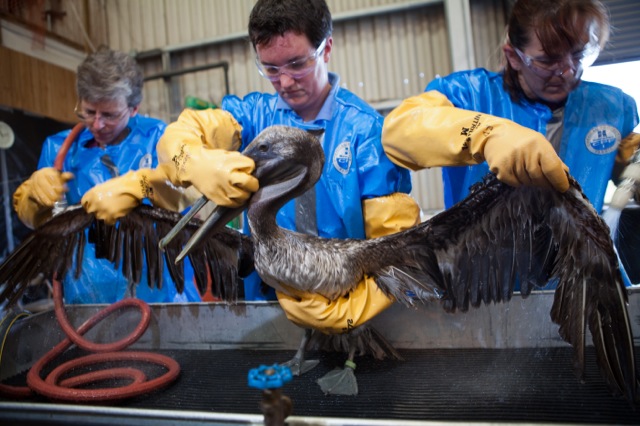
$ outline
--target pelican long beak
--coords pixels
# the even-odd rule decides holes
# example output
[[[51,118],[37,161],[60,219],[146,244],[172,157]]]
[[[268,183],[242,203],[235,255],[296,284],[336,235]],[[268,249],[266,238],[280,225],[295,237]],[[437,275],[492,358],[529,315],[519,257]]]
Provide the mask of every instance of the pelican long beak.
[[[248,202],[243,205],[236,208],[232,208],[217,206],[210,214],[200,227],[191,237],[179,255],[175,258],[175,263],[179,262],[193,250],[204,239],[213,234],[223,226],[242,212],[246,207]],[[166,236],[159,241],[159,248],[164,249],[170,243],[209,200],[203,195],[169,232]],[[265,174],[278,175],[277,165],[278,161],[257,161],[256,168],[253,174],[259,179]],[[248,153],[246,149],[244,153]]]
[[[216,233],[219,229],[240,214],[247,207],[244,205],[239,207],[233,208],[218,206],[214,209],[200,227],[191,237],[175,260],[176,264],[186,257],[194,248],[198,247],[201,241],[208,239],[211,235]]]
[[[179,262],[204,240],[213,235],[223,226],[242,212],[249,204],[249,200],[264,197],[285,192],[288,188],[304,177],[306,168],[297,161],[295,157],[291,158],[286,155],[281,155],[291,150],[279,148],[274,149],[278,141],[285,140],[295,144],[297,139],[303,139],[309,133],[288,129],[284,126],[273,126],[270,132],[264,131],[249,144],[242,153],[255,161],[254,176],[260,181],[260,188],[244,205],[234,208],[217,206],[196,232],[192,236],[174,262]],[[160,247],[164,248],[202,207],[208,200],[203,196],[168,234],[160,241]],[[324,157],[321,148],[318,154],[324,163]],[[318,132],[309,132],[315,135]]]
[[[187,213],[180,220],[167,234],[167,235],[159,241],[159,246],[162,251],[188,223],[206,204],[209,200],[204,196],[203,196],[195,202]]]

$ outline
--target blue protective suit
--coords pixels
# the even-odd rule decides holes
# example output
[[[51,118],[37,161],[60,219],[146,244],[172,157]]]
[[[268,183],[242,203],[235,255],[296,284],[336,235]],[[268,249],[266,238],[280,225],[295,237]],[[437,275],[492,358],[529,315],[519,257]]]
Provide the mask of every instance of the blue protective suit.
[[[561,144],[558,154],[582,187],[585,193],[598,212],[602,210],[605,193],[620,141],[638,125],[638,113],[634,99],[617,88],[597,83],[582,81],[578,87],[569,94],[565,107]],[[520,103],[514,102],[504,88],[502,74],[482,69],[457,72],[445,77],[439,77],[430,82],[425,91],[436,90],[445,95],[456,107],[481,112],[508,119],[546,135],[546,127],[553,113],[546,105],[524,100]],[[453,167],[443,167],[443,178],[445,197],[445,207],[448,208],[468,195],[469,187],[480,180],[490,170],[485,162],[481,165]]]
[[[411,189],[410,172],[393,164],[384,153],[380,139],[383,119],[374,109],[348,90],[339,87],[339,76],[329,72],[329,81],[332,88],[315,121],[305,122],[277,94],[251,93],[241,99],[230,94],[223,99],[222,108],[232,114],[242,127],[242,150],[264,129],[273,125],[287,125],[304,129],[324,129],[323,144],[326,159],[322,175],[316,187],[317,225],[319,236],[329,238],[365,238],[364,222],[361,200],[383,196],[398,192],[410,193]],[[259,277],[254,273],[249,279],[245,279],[245,300],[275,299],[275,293],[271,288],[266,296],[260,292]],[[296,230],[295,220],[294,201],[290,201],[277,214],[277,222],[282,228]]]
[[[129,120],[130,133],[120,144],[107,146],[103,149],[97,146],[89,147],[94,138],[89,130],[84,129],[70,148],[64,161],[63,170],[74,174],[75,178],[67,183],[69,190],[66,194],[68,205],[79,204],[84,193],[95,185],[132,170],[155,167],[158,163],[155,148],[157,142],[167,126],[160,120],[137,115]],[[129,285],[120,270],[116,270],[109,261],[95,258],[95,251],[93,245],[87,243],[84,253],[84,260],[81,276],[76,280],[70,271],[64,281],[64,295],[66,303],[112,303],[124,297]],[[141,281],[136,290],[136,297],[150,303],[200,301],[200,297],[191,278],[194,274],[185,263],[185,291],[179,295],[166,267],[163,276],[163,287],[159,289],[150,289],[146,280],[146,268],[143,272]],[[43,145],[38,168],[52,167],[56,156],[70,130],[65,130],[47,138]]]

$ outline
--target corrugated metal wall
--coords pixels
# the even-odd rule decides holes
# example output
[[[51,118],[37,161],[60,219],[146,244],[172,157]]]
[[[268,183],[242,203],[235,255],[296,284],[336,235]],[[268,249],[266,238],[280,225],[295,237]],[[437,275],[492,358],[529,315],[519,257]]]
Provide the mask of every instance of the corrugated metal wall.
[[[502,55],[502,47],[506,34],[506,21],[508,17],[507,6],[504,0],[471,0],[471,16],[475,56],[476,66],[498,71],[501,67]]]
[[[342,76],[341,84],[372,104],[399,100],[423,90],[426,84],[436,73],[450,73],[444,10],[441,1],[428,1],[353,0],[329,2],[334,16],[334,52],[329,68]],[[240,96],[255,90],[272,91],[270,83],[260,77],[255,69],[253,50],[245,37],[248,17],[254,0],[181,1],[175,0],[153,1],[108,0],[106,9],[109,31],[109,43],[114,48],[141,53],[140,59],[145,65],[146,75],[153,75],[165,70],[178,70],[223,61],[229,61],[230,92]],[[225,88],[222,69],[217,69],[175,77],[179,84],[181,97],[193,95],[218,103],[224,94]],[[144,109],[165,119],[174,119],[179,110],[172,111],[167,117],[170,89],[161,94],[164,82],[147,88]],[[163,55],[150,56],[153,49],[162,49]]]
[[[452,72],[443,0],[328,0],[334,19],[334,49],[329,68],[341,75],[341,84],[361,97],[384,113],[405,98],[422,92],[429,81],[437,74],[445,75]],[[255,68],[253,50],[246,37],[246,28],[250,11],[256,0],[105,0],[97,5],[105,12],[109,43],[112,48],[136,52],[147,76],[159,75],[163,72],[182,70],[228,61],[228,84],[230,93],[242,96],[252,91],[273,91],[270,83],[260,77]],[[226,92],[227,83],[223,67],[166,78],[150,79],[145,85],[145,97],[141,110],[145,113],[171,122],[183,108],[185,96],[194,96],[218,104]],[[503,25],[501,0],[476,0],[471,2],[475,41],[484,45],[475,47],[479,66],[499,44]],[[415,174],[414,195],[425,211],[443,208],[440,170],[433,169]]]
[[[102,14],[96,12],[103,9],[103,0],[95,0],[90,2],[86,0],[60,0],[56,1],[36,0],[0,0],[0,16],[5,17],[25,25],[32,31],[34,44],[44,43],[45,36],[54,36],[69,45],[80,50],[90,51],[94,45],[107,43],[107,31]]]

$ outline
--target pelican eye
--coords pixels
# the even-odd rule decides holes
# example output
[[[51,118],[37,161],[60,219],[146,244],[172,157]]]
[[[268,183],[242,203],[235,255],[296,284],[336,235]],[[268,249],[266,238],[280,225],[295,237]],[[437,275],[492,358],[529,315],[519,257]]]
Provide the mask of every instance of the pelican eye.
[[[266,143],[262,143],[257,147],[260,152],[265,152],[269,151],[269,145]]]

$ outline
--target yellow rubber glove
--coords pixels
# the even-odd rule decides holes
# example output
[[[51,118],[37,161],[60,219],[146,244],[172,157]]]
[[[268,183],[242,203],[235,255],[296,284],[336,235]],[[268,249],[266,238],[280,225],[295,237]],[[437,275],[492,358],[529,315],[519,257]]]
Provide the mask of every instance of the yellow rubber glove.
[[[277,298],[287,317],[296,324],[306,328],[313,328],[328,334],[346,332],[365,323],[386,309],[395,301],[386,296],[377,286],[373,278],[366,275],[356,288],[343,297],[334,300],[330,300],[317,294],[306,293],[284,286],[288,290],[288,294],[284,292],[276,292]],[[362,203],[365,221],[365,230],[368,238],[374,238],[398,232],[416,225],[420,222],[420,210],[417,204],[409,195],[401,193],[395,193],[388,196],[366,200]]]
[[[632,132],[624,138],[620,142],[615,160],[612,176],[613,180],[617,185],[622,177],[621,175],[625,169],[629,165],[629,161],[635,151],[639,149],[640,145],[640,133]]]
[[[622,139],[619,145],[616,158],[616,162],[618,162],[626,166],[629,162],[629,160],[634,153],[640,146],[640,133],[630,132],[626,137]]]
[[[365,234],[367,238],[375,238],[396,233],[414,226],[420,223],[420,208],[416,202],[409,194],[401,193],[395,193],[388,196],[379,197],[365,200],[363,202],[363,213],[365,224]]]
[[[201,196],[197,191],[177,188],[167,179],[167,171],[171,166],[167,164],[159,166],[155,169],[141,169],[134,171],[130,171],[123,175],[109,180],[95,186],[85,193],[81,201],[82,205],[87,212],[95,214],[96,218],[103,220],[109,224],[113,224],[116,220],[125,215],[139,205],[143,198],[147,198],[156,206],[175,211],[180,211],[190,205]]]
[[[55,202],[60,200],[68,190],[66,183],[75,176],[69,172],[61,172],[52,167],[46,167],[38,170],[31,175],[29,179],[24,182],[18,187],[13,196],[13,206],[21,221],[27,226],[33,229],[43,223],[51,217],[53,207]]]
[[[230,207],[236,207],[244,203],[252,193],[258,190],[258,180],[251,174],[255,167],[253,160],[237,152],[241,144],[241,127],[229,112],[219,109],[210,109],[198,111],[188,109],[182,112],[177,121],[169,125],[157,145],[158,156],[160,163],[171,163],[174,167],[167,175],[173,184],[183,187],[194,186],[199,192],[218,205]]]
[[[512,186],[531,185],[554,188],[562,193],[569,188],[567,174],[568,168],[561,160],[547,139],[540,133],[520,125],[510,120],[482,113],[457,108],[443,95],[436,91],[430,91],[417,96],[408,98],[385,118],[382,136],[383,147],[389,158],[397,164],[415,170],[428,167],[470,165],[486,162],[499,179]]]
[[[278,300],[288,319],[302,327],[316,329],[327,334],[335,334],[344,333],[367,322],[390,306],[395,301],[386,296],[377,286],[373,278],[367,276],[359,283],[357,287],[346,295],[335,300],[330,300],[320,295],[305,293],[286,287],[290,294],[282,292],[276,292]]]

